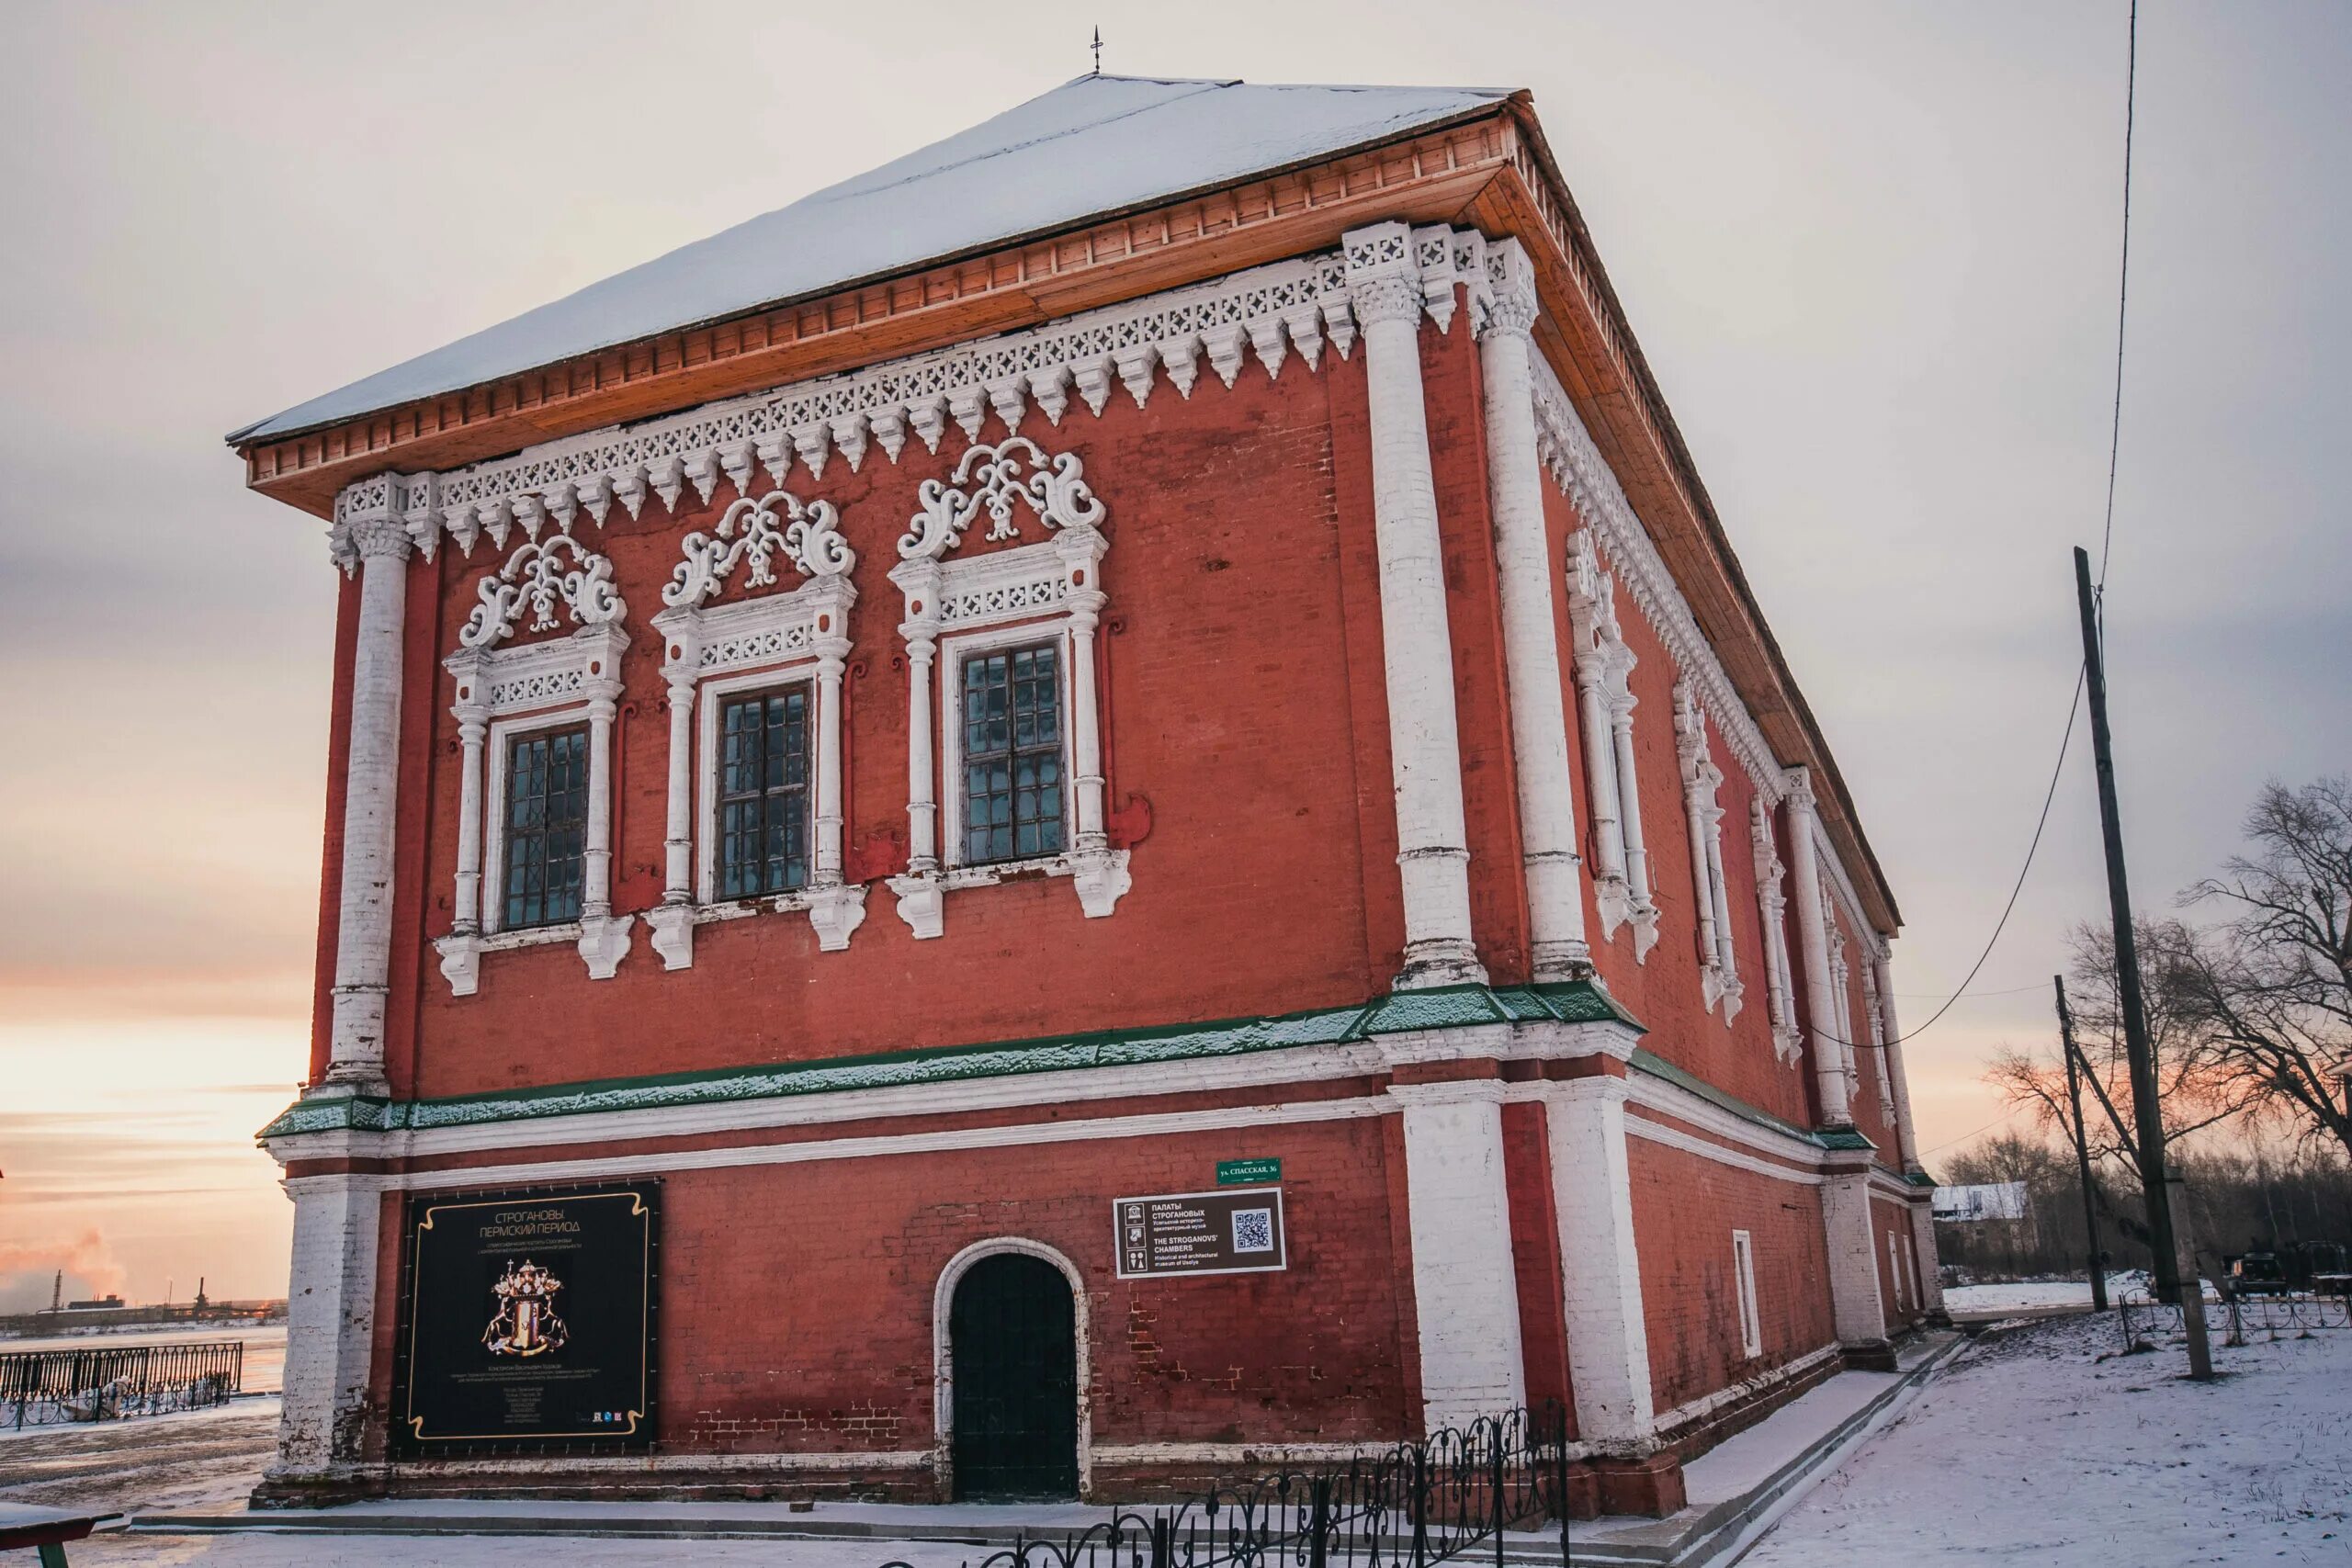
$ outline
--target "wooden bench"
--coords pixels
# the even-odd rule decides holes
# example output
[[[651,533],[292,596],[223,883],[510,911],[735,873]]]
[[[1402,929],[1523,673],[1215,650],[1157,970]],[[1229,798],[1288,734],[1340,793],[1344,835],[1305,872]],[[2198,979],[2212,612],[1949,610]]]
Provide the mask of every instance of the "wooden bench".
[[[65,1543],[86,1538],[100,1520],[109,1517],[111,1512],[86,1512],[0,1502],[0,1553],[28,1548],[38,1550],[41,1568],[66,1568]]]

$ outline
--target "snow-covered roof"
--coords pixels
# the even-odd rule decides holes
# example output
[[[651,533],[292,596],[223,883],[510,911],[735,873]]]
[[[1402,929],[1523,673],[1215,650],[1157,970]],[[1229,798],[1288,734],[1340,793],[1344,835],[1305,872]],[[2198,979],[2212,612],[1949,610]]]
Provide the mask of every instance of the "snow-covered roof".
[[[1100,75],[1080,77],[945,140],[505,321],[232,433],[234,443],[330,424],[656,334],[904,271],[956,254],[1369,145],[1490,106],[1509,95],[1486,89],[1303,85]]]

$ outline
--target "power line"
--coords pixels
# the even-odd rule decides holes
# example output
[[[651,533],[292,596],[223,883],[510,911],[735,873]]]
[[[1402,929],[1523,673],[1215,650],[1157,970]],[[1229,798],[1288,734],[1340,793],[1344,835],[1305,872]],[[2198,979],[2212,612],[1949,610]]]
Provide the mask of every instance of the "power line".
[[[1944,1148],[1968,1140],[2012,1120],[2027,1107],[2019,1105],[1994,1121],[1971,1132],[1920,1152],[1919,1157],[1938,1152]]]
[[[2066,725],[2034,832],[2003,911],[1981,953],[1956,991],[1924,1022],[1891,1039],[1871,1043],[1847,1041],[1816,1027],[1811,1032],[1849,1048],[1881,1049],[1916,1038],[1943,1017],[1968,991],[1968,987],[1990,956],[2015,908],[2041,841],[2063,771],[2078,714],[2086,669],[2078,669],[2078,680],[2071,696]]]
[[[2136,92],[2136,31],[2137,0],[2132,0],[2127,51],[2126,120],[2124,144],[2121,241],[2120,251],[2115,384],[2110,434],[2110,455],[2098,587],[2102,597],[2109,569],[2120,446],[2120,431],[2123,388],[2128,292],[2132,171]]]
[[[2098,590],[2100,629],[2103,641],[2104,592],[2111,545],[2117,477],[2120,465],[2120,435],[2124,378],[2129,266],[2132,168],[2136,111],[2137,0],[2132,0],[2128,24],[2126,110],[2115,381],[2110,426],[2110,449],[2103,523],[2101,557]],[[2043,833],[2071,739],[2087,672],[2087,665],[2079,668],[2065,732],[2034,836],[2001,916],[1984,947],[1960,987],[1923,1023],[1878,1045],[1882,1049],[1922,1034],[1968,993],[1968,987],[1987,959],[2012,913]],[[1825,1033],[1826,1037],[1849,1048],[1868,1048]]]

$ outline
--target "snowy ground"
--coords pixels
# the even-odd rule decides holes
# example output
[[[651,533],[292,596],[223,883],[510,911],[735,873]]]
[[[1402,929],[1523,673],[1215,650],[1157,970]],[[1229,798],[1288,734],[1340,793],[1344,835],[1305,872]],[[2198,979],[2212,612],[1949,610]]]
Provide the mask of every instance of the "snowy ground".
[[[1883,1568],[1891,1563],[2033,1563],[2038,1568],[2186,1568],[2201,1563],[2352,1566],[2352,1332],[2336,1330],[2216,1351],[2225,1377],[2209,1387],[2186,1382],[2178,1347],[2123,1358],[2114,1316],[2056,1318],[1972,1347],[1837,1472],[1803,1498],[1745,1561],[1748,1568]],[[482,1564],[553,1552],[570,1568],[627,1563],[772,1564],[803,1568],[873,1568],[894,1558],[925,1568],[977,1562],[988,1551],[946,1542],[913,1547],[874,1540],[669,1540],[581,1538],[531,1544],[499,1537],[113,1536],[74,1547],[74,1563],[277,1568],[296,1564]],[[266,1454],[275,1402],[252,1401],[241,1411],[79,1429],[79,1441],[137,1442],[140,1451],[61,1447],[29,1438],[0,1448],[0,1496],[24,1501],[101,1500],[146,1509],[231,1505],[252,1484]],[[1737,1438],[1713,1459],[1736,1459]],[[38,1477],[17,1463],[37,1457]]]
[[[2088,1279],[2026,1280],[1951,1287],[1943,1292],[1947,1311],[1967,1316],[1989,1312],[2027,1311],[2067,1307],[2089,1308],[2093,1300]],[[2146,1277],[2135,1272],[2109,1274],[2108,1280],[2110,1303],[2120,1299],[2125,1291],[2145,1293]]]
[[[2339,1330],[2215,1350],[2224,1379],[2204,1387],[2185,1381],[2185,1353],[2170,1343],[2154,1353],[2115,1358],[2120,1339],[2112,1314],[2056,1319],[1973,1347],[1902,1416],[1803,1500],[1745,1561],[1744,1568],[1878,1568],[1886,1563],[2033,1562],[2039,1568],[2116,1568],[2120,1564],[2352,1564],[2352,1333]]]

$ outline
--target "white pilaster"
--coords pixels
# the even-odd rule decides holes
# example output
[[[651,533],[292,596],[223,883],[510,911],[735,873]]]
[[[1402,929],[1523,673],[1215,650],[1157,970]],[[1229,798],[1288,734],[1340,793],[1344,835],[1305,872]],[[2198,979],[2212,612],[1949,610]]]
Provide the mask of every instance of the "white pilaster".
[[[1894,994],[1889,956],[1882,953],[1872,958],[1871,970],[1878,1007],[1883,1066],[1893,1100],[1894,1121],[1897,1133],[1899,1163],[1906,1170],[1918,1170],[1920,1167]]]
[[[612,761],[613,729],[621,683],[616,669],[606,669],[589,680],[587,710],[589,717],[587,813],[583,837],[581,933],[577,946],[593,979],[610,979],[629,949],[634,915],[614,916],[610,900]]]
[[[1401,222],[1349,231],[1343,242],[1351,306],[1364,336],[1383,642],[1406,934],[1398,989],[1485,982],[1473,941],[1467,876],[1468,859],[1449,622],[1418,343],[1424,299],[1409,228]]]
[[[669,714],[669,739],[664,850],[664,890],[662,903],[647,914],[650,944],[662,959],[665,970],[677,970],[692,967],[695,899],[693,852],[694,785],[692,761],[700,643],[696,629],[690,625],[665,624],[662,615],[654,623],[663,632],[667,652],[663,668]]]
[[[1490,499],[1494,523],[1523,862],[1529,898],[1533,976],[1539,981],[1574,978],[1589,967],[1579,874],[1573,778],[1562,697],[1563,685],[1533,405],[1531,333],[1538,310],[1532,264],[1518,241],[1510,239],[1491,248],[1487,262],[1496,285],[1480,338]]]
[[[1554,1199],[1560,1240],[1565,1326],[1579,1438],[1613,1453],[1640,1453],[1650,1448],[1655,1427],[1653,1389],[1633,1212],[1623,1108],[1628,1090],[1623,1077],[1595,1076],[1545,1086],[1545,1105]]]
[[[469,666],[458,671],[458,696],[451,711],[458,725],[461,758],[459,810],[452,927],[448,934],[436,942],[443,973],[455,995],[472,995],[478,988],[481,933],[482,921],[481,897],[482,828],[485,766],[484,746],[490,713],[482,695],[479,666]]]
[[[1910,1212],[1913,1239],[1917,1257],[1924,1307],[1930,1315],[1940,1314],[1945,1311],[1931,1204],[1924,1201],[1912,1205]]]
[[[360,601],[354,664],[329,1062],[323,1083],[340,1091],[383,1092],[384,1085],[384,1024],[390,936],[392,859],[396,802],[407,562],[413,544],[402,523],[389,515],[349,522],[345,532],[360,565]]]
[[[846,629],[847,583],[834,579],[841,585],[836,596],[843,601],[829,613],[820,615],[814,647],[817,653],[817,763],[812,874],[807,895],[809,919],[821,951],[842,951],[864,919],[865,890],[843,884],[844,832],[842,768],[842,702],[847,657],[853,645]]]
[[[283,1398],[278,1451],[266,1482],[296,1485],[323,1483],[350,1472],[359,1460],[369,1384],[381,1200],[368,1178],[345,1175],[308,1178],[288,1184],[296,1208],[283,1377]]]
[[[1869,1189],[1871,1156],[1869,1151],[1851,1151],[1836,1159],[1838,1168],[1826,1178],[1821,1190],[1835,1329],[1841,1344],[1850,1347],[1872,1347],[1884,1344],[1887,1337],[1874,1229],[1871,1221]]]
[[[1414,1286],[1426,1430],[1455,1426],[1524,1404],[1523,1357],[1502,1144],[1502,1084],[1491,1079],[1392,1086],[1387,1093],[1401,1101]]]
[[[898,911],[917,939],[937,938],[944,933],[944,897],[937,836],[937,807],[934,782],[935,720],[933,716],[934,663],[941,622],[939,604],[941,570],[935,559],[908,559],[892,570],[889,577],[907,595],[908,613],[899,630],[906,642],[910,705],[908,807],[910,862],[905,874],[889,880],[898,899]]]
[[[1808,768],[1799,767],[1789,770],[1787,801],[1790,868],[1798,917],[1802,966],[1816,1083],[1823,1123],[1831,1126],[1850,1125],[1849,1083],[1842,1043],[1835,1032],[1838,1012],[1831,979],[1827,938],[1828,913],[1822,902],[1822,884],[1815,844],[1815,802]]]

